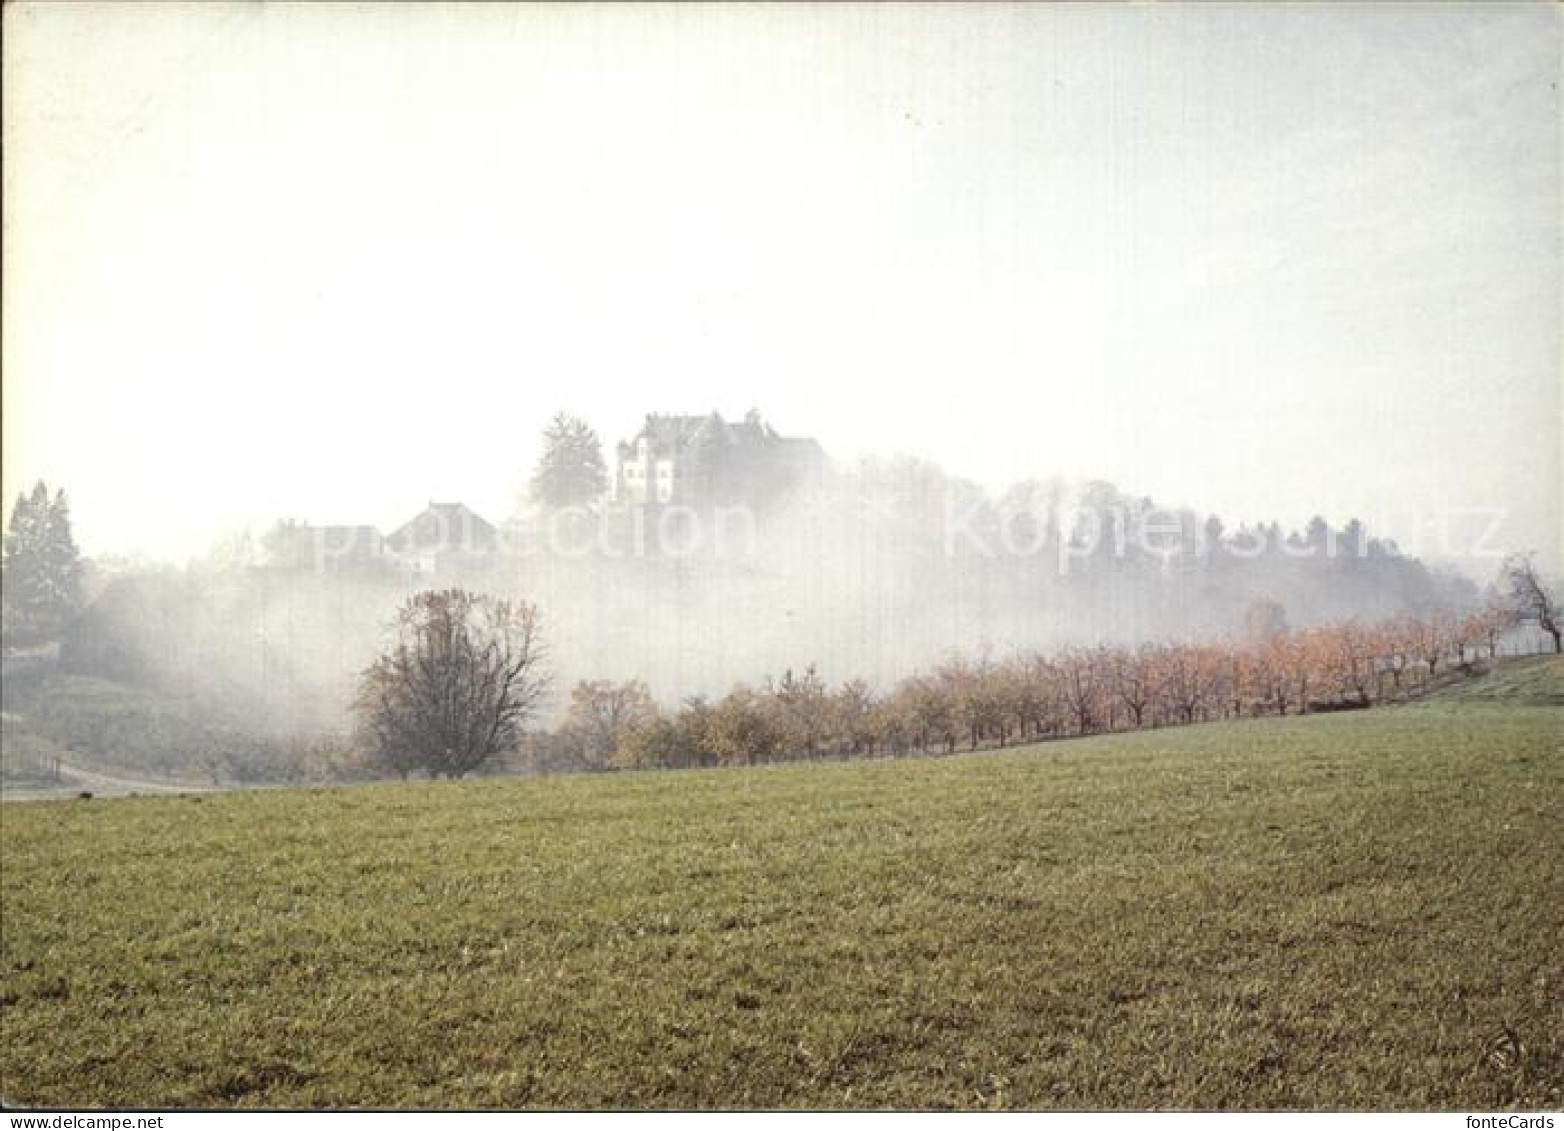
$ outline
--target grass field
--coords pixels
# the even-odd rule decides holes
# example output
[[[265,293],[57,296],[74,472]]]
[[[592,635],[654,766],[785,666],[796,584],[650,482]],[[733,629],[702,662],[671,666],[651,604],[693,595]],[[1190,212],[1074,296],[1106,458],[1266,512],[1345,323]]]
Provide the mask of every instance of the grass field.
[[[1564,667],[1537,660],[1415,706],[1112,736],[935,760],[10,805],[0,811],[0,1092],[9,1103],[52,1105],[1476,1108],[1558,1106],[1564,1098]]]

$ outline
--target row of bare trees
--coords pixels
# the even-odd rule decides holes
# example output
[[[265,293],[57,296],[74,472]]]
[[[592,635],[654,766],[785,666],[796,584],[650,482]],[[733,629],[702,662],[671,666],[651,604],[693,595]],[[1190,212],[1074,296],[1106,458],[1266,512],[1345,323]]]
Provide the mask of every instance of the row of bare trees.
[[[525,743],[539,767],[592,769],[743,765],[785,760],[935,752],[1231,718],[1361,707],[1414,694],[1450,672],[1496,656],[1502,637],[1521,621],[1536,623],[1560,648],[1556,600],[1523,558],[1506,573],[1510,585],[1468,616],[1443,611],[1368,624],[1353,618],[1302,631],[1289,631],[1281,606],[1263,600],[1250,608],[1241,637],[1219,641],[1018,653],[1003,659],[955,657],[880,694],[857,678],[830,688],[812,665],[757,687],[740,684],[718,701],[692,697],[673,712],[660,711],[645,683],[582,682],[575,687],[564,724],[551,734],[524,734],[548,687],[536,607],[454,589],[420,593],[402,607],[389,648],[362,674],[357,707],[361,741],[382,770],[458,777]]]
[[[1365,706],[1412,695],[1453,670],[1493,657],[1516,616],[1507,603],[1496,601],[1467,618],[1443,613],[1367,624],[1354,619],[1295,633],[1274,622],[1243,639],[1206,643],[1172,643],[1020,653],[1001,659],[954,658],[879,695],[860,679],[829,687],[812,666],[759,686],[740,685],[718,701],[692,697],[674,712],[659,712],[645,684],[582,683],[576,687],[564,726],[537,742],[534,753],[546,764],[599,769],[739,765],[799,759],[948,752],[1070,736],[1263,715],[1282,715]]]

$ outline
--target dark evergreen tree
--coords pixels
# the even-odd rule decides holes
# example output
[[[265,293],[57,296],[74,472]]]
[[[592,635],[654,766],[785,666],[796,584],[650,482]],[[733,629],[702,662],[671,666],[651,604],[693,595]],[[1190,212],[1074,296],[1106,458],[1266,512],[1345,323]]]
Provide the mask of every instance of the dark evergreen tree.
[[[600,499],[607,487],[607,472],[598,435],[583,421],[562,412],[555,415],[543,433],[544,450],[531,481],[533,499],[546,506],[559,507],[587,504]]]
[[[27,644],[54,639],[80,608],[82,569],[80,555],[72,533],[68,500],[62,490],[51,498],[44,482],[38,481],[30,495],[19,495],[12,512],[4,546],[3,579],[5,634],[8,643]]]

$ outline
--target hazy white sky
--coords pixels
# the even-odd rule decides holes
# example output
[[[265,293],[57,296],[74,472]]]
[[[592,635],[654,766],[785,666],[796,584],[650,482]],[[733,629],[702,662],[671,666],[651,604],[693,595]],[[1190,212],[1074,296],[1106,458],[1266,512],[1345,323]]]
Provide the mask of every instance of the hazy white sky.
[[[597,7],[13,4],[5,9],[4,475],[7,498],[39,475],[70,490],[87,550],[196,554],[228,526],[282,516],[394,525],[436,496],[503,518],[535,455],[537,429],[561,406],[587,417],[611,445],[650,411],[763,410],[783,431],[816,435],[833,454],[912,452],[991,485],[1050,473],[1111,479],[1127,489],[1239,518],[1359,517],[1409,539],[1416,519],[1443,506],[1510,508],[1501,541],[1558,555],[1560,475],[1560,9],[1554,5],[1265,7]]]

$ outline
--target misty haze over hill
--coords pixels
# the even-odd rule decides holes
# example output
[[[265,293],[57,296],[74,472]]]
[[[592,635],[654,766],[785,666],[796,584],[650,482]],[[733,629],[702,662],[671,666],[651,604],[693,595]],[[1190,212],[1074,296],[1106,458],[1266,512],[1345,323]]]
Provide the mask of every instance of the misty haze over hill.
[[[1239,633],[1254,601],[1278,601],[1294,628],[1352,615],[1372,618],[1472,604],[1478,591],[1469,579],[1430,571],[1354,523],[1286,531],[1272,524],[1234,527],[1191,510],[1166,511],[1100,482],[1030,481],[993,497],[926,462],[902,459],[822,467],[759,505],[681,506],[601,500],[582,508],[529,507],[496,527],[459,505],[437,505],[385,539],[368,527],[288,528],[231,543],[191,568],[130,571],[98,579],[99,595],[64,642],[65,670],[186,696],[255,731],[276,734],[345,730],[358,675],[373,657],[400,602],[415,589],[459,585],[538,603],[556,684],[545,715],[557,718],[572,684],[581,679],[643,679],[666,706],[814,664],[829,682],[862,677],[881,688],[954,653],[994,655],[1065,645],[1203,639]],[[430,539],[415,559],[376,556],[415,529]]]
[[[8,498],[40,478],[66,491],[95,598],[60,643],[60,664],[95,694],[143,687],[223,728],[277,734],[342,730],[356,681],[410,592],[453,584],[537,602],[556,680],[545,723],[581,678],[644,679],[664,705],[806,666],[883,687],[948,654],[1229,635],[1255,602],[1277,602],[1291,626],[1472,603],[1505,552],[1533,550],[1555,572],[1560,548],[1559,10],[1552,7],[625,6],[90,6],[8,6],[4,481]],[[585,509],[516,502],[543,453],[537,435],[557,405],[597,428],[608,461]],[[686,507],[699,537],[686,548],[674,513]]]

